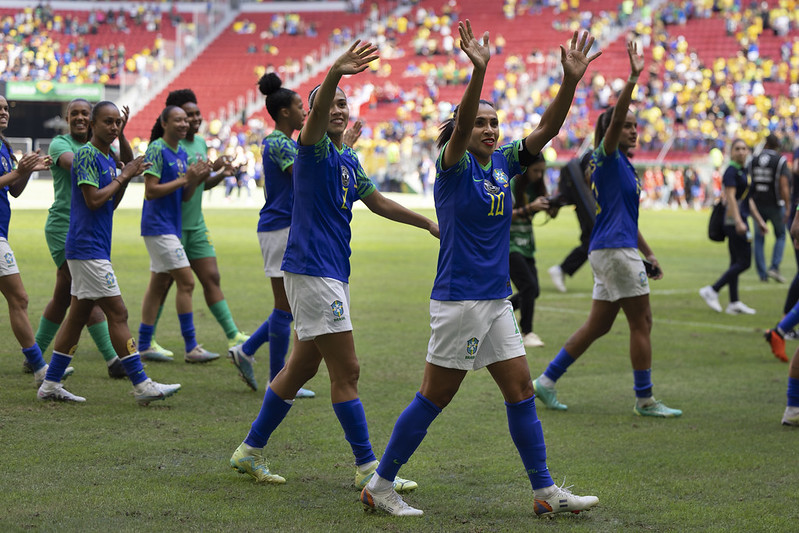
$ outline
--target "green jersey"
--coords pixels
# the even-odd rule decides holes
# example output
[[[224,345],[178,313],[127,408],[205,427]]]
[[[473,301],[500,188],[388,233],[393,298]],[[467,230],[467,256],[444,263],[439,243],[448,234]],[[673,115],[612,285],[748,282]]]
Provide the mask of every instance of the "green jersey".
[[[522,217],[511,222],[510,231],[510,245],[509,252],[512,253],[516,252],[521,254],[525,257],[531,258],[534,256],[535,246],[531,217]],[[525,192],[528,202],[534,199],[535,190],[531,183]],[[512,196],[516,185],[516,178],[512,178],[510,188]],[[513,205],[515,205],[516,199],[514,196],[513,201]]]
[[[195,191],[190,200],[182,203],[182,226],[183,230],[193,230],[200,229],[205,227],[204,219],[202,213],[202,200],[204,189],[202,186]],[[199,160],[207,160],[207,146],[205,140],[202,136],[196,134],[191,142],[183,138],[179,143],[187,153],[188,157],[188,164],[190,165]]]
[[[50,208],[45,227],[45,232],[63,232],[64,236],[68,232],[72,191],[70,171],[58,166],[58,160],[65,153],[75,154],[85,143],[78,141],[68,134],[63,134],[54,138],[49,147],[48,153],[54,163],[50,168],[53,177],[54,201]]]

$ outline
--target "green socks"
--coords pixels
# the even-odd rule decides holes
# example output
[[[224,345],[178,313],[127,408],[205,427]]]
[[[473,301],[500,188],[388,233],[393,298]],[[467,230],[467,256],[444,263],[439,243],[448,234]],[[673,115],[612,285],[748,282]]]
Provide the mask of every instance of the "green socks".
[[[238,332],[238,328],[235,324],[227,303],[224,299],[208,307],[223,329],[228,339],[234,339]]]
[[[111,341],[107,321],[103,321],[87,327],[91,336],[106,362],[112,361],[117,355]]]
[[[45,353],[57,332],[60,327],[60,324],[52,322],[42,316],[40,320],[39,326],[35,336],[35,343],[39,346],[42,353]]]

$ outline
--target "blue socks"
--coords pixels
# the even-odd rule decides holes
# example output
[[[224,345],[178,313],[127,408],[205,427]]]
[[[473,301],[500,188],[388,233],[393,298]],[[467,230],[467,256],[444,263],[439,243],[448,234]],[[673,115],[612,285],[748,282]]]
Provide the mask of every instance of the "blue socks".
[[[546,461],[546,447],[541,424],[536,412],[534,398],[533,397],[514,404],[506,403],[506,411],[511,438],[516,446],[534,490],[552,486],[554,483],[549,473]]]
[[[787,402],[788,407],[799,407],[799,379],[788,377]]]
[[[129,355],[119,359],[129,379],[134,386],[146,381],[148,378],[143,368],[139,353],[134,353],[136,354]]]
[[[373,461],[376,461],[369,438],[368,427],[363,407],[359,397],[349,401],[334,403],[332,407],[344,431],[346,440],[350,443],[355,459],[355,464],[359,465]]]
[[[147,350],[151,345],[151,343],[155,328],[155,325],[148,325],[140,322],[139,332],[138,349],[141,351]]]
[[[53,382],[59,383],[63,377],[64,373],[72,360],[72,356],[55,351],[54,351],[48,368],[45,376],[45,380]]]
[[[633,370],[634,378],[634,390],[637,398],[648,398],[652,396],[651,368],[644,370]]]
[[[283,400],[278,396],[268,387],[265,394],[261,409],[257,417],[253,423],[250,431],[244,443],[254,448],[263,448],[267,442],[272,433],[283,420],[292,406],[293,400],[289,401]]]
[[[185,350],[187,353],[194,349],[198,345],[195,334],[195,328],[193,322],[193,312],[181,314],[178,315],[181,332],[184,340]]]
[[[442,410],[426,398],[418,391],[415,397],[400,415],[395,425],[381,462],[376,471],[381,478],[393,482],[401,466],[406,463],[421,443],[427,432],[427,429]]]
[[[26,359],[30,364],[34,372],[38,371],[46,364],[43,358],[42,353],[37,343],[34,343],[31,347],[27,348],[23,348],[22,351]]]
[[[791,331],[793,328],[799,324],[799,304],[797,304],[784,316],[777,326],[777,328],[783,336],[787,332]]]
[[[265,343],[269,341],[269,332],[270,328],[269,321],[267,318],[250,337],[249,339],[242,344],[242,350],[246,355],[251,356]]]
[[[545,377],[546,376],[554,382],[558,380],[567,370],[569,366],[575,362],[575,359],[570,356],[563,347],[549,364],[547,368],[544,372]]]
[[[283,367],[285,362],[285,358],[288,348],[291,335],[291,323],[293,319],[292,314],[274,308],[268,320],[269,324],[270,380],[273,380]]]

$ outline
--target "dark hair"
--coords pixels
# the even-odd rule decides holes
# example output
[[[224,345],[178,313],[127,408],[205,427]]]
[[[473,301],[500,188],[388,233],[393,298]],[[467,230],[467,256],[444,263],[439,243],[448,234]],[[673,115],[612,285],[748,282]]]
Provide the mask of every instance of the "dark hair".
[[[514,183],[513,195],[515,200],[514,207],[516,208],[525,206],[530,200],[526,196],[526,187],[522,186],[524,180],[519,180],[518,177]],[[537,182],[532,183],[534,190],[532,200],[540,196],[545,196],[547,193],[545,179],[542,179]],[[533,165],[542,162],[547,162],[542,153],[540,152],[537,154],[530,156],[530,161],[527,165],[528,168]]]
[[[94,105],[91,110],[90,121],[94,122],[100,109],[105,107],[112,106],[117,108],[116,103],[109,101],[101,101]]]
[[[83,98],[75,98],[68,103],[67,108],[68,110],[73,104],[78,103],[85,103],[89,105],[90,109],[93,107],[91,103],[87,100]]]
[[[165,103],[166,106],[174,106],[181,107],[187,103],[192,103],[197,104],[197,99],[195,93],[189,88],[172,91],[167,96]]]
[[[454,131],[455,123],[460,105],[457,105],[453,111],[452,117],[443,122],[439,127],[439,134],[436,140],[436,145],[439,150],[449,141]],[[494,107],[494,103],[480,98],[479,104],[485,104]]]
[[[598,148],[600,143],[604,137],[607,130],[610,124],[615,107],[616,106],[610,106],[598,117],[594,134],[594,149]]]
[[[764,148],[773,150],[779,148],[780,144],[780,140],[778,136],[772,133],[765,138],[765,143]]]
[[[294,98],[297,94],[295,91],[282,87],[282,81],[276,73],[270,72],[262,76],[258,81],[259,91],[266,96],[265,102],[265,106],[270,116],[277,122],[279,113],[281,109],[290,107]]]
[[[175,109],[182,109],[178,106],[174,105],[167,105],[162,111],[151,130],[150,141],[148,142],[152,142],[162,137],[163,137],[165,131],[162,125],[162,121],[166,122],[171,111]]]
[[[737,143],[743,143],[747,148],[748,150],[748,145],[742,138],[738,137],[737,137],[732,140],[732,141],[730,145],[730,151],[734,148]]]
[[[314,102],[319,89],[320,89],[321,85],[322,84],[319,84],[310,92],[309,97],[309,108],[310,110],[313,106],[313,102]],[[345,96],[346,98],[346,94],[340,87],[336,87],[336,91],[341,91]]]

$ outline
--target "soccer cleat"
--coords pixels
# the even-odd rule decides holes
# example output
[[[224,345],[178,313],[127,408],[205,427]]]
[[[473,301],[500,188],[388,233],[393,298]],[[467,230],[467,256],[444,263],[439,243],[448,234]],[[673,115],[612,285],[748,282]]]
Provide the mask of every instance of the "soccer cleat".
[[[113,379],[121,379],[128,378],[123,365],[118,357],[114,359],[112,364],[108,366],[108,369],[107,369],[109,377]]]
[[[567,290],[564,281],[564,275],[562,269],[558,264],[549,268],[548,271],[552,280],[553,284],[559,292],[565,293]]]
[[[286,480],[281,476],[271,473],[265,460],[262,455],[263,449],[258,449],[250,447],[244,443],[241,443],[232,456],[230,460],[230,467],[242,474],[248,474],[260,483],[284,484]]]
[[[789,362],[785,349],[785,341],[783,337],[777,329],[769,329],[764,333],[765,340],[769,343],[771,350],[775,357],[784,362]]]
[[[525,347],[542,347],[545,345],[538,335],[532,332],[523,335],[523,343]]]
[[[361,490],[360,499],[366,512],[374,512],[380,510],[394,516],[422,516],[424,511],[412,507],[405,503],[396,491],[390,489],[384,493],[372,492],[365,487]]]
[[[753,308],[749,307],[740,301],[736,301],[728,304],[725,310],[726,313],[732,315],[745,314],[749,315],[753,315],[757,312]]]
[[[535,396],[544,403],[547,408],[555,410],[567,410],[567,405],[560,403],[557,399],[557,393],[555,389],[546,387],[539,383],[538,379],[533,381]]]
[[[784,412],[782,419],[782,425],[789,426],[799,427],[799,407],[787,406]]]
[[[682,411],[678,409],[673,409],[666,406],[661,402],[653,399],[651,403],[649,403],[643,406],[639,406],[637,402],[634,408],[634,413],[639,416],[646,416],[664,418],[681,417]]]
[[[40,387],[43,383],[49,366],[50,365],[46,364],[38,371],[34,373],[34,378],[35,386]],[[74,367],[70,366],[65,369],[63,376],[61,378],[63,382],[74,373]]]
[[[153,341],[147,349],[139,351],[140,358],[147,361],[166,362],[172,362],[174,354],[170,351],[164,349]]]
[[[713,288],[712,286],[706,286],[699,289],[699,294],[703,299],[708,306],[715,311],[720,313],[722,310],[721,305],[719,301],[718,294]]]
[[[60,401],[80,403],[87,401],[84,397],[75,395],[64,389],[62,383],[45,382],[38,388],[37,395],[38,399],[43,400]]]
[[[355,480],[356,488],[360,490],[365,488],[368,483],[372,478],[380,462],[374,462],[373,466],[365,472],[356,467]],[[414,481],[404,479],[396,476],[393,483],[393,490],[399,493],[409,492],[417,488],[418,484]]]
[[[206,363],[215,360],[219,358],[219,354],[208,351],[203,348],[202,345],[199,344],[190,351],[185,353],[184,360],[188,363]]]
[[[174,353],[158,344],[156,340],[153,338],[150,345],[151,347],[162,354],[166,357],[170,357],[170,358],[174,357]]]
[[[570,492],[568,487],[559,487],[555,486],[554,491],[549,495],[543,498],[535,498],[534,503],[534,512],[539,518],[544,517],[552,517],[555,513],[570,512],[577,514],[582,511],[586,511],[592,508],[598,504],[598,498],[594,496],[578,496]]]
[[[240,331],[238,331],[233,339],[228,339],[229,348],[233,348],[235,346],[240,345],[247,341],[250,337],[250,336]]]
[[[22,365],[22,369],[23,373],[30,374],[34,372],[33,368],[30,363],[27,359],[23,359]]]
[[[254,356],[249,356],[243,352],[241,345],[235,345],[228,350],[228,356],[232,364],[238,369],[240,378],[254,391],[257,391],[257,384],[253,370],[253,365],[255,362]]]
[[[785,333],[786,334],[782,337],[786,340],[790,340],[794,341],[799,340],[799,333],[796,329],[792,329]]]
[[[772,268],[767,271],[767,277],[772,279],[779,283],[785,283],[785,279],[776,268]]]
[[[312,391],[304,388],[300,388],[297,392],[295,396],[295,399],[304,399],[315,398],[315,392]]]
[[[162,400],[175,394],[180,390],[181,384],[162,384],[154,381],[148,378],[147,380],[134,386],[134,397],[139,404],[144,406],[148,405],[151,401]]]

